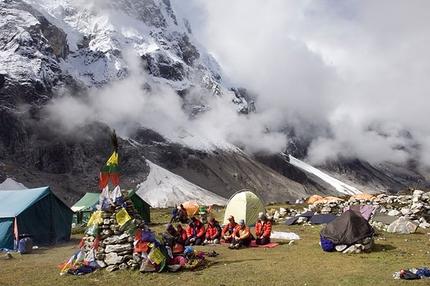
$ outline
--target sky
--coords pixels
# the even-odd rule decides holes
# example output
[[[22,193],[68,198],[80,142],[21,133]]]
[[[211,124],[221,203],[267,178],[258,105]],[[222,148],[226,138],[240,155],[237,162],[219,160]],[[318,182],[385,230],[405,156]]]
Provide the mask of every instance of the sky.
[[[193,28],[193,34],[218,61],[231,82],[249,88],[258,94],[256,106],[260,116],[269,115],[273,119],[266,124],[275,132],[285,121],[294,125],[299,133],[308,134],[314,129],[320,130],[312,142],[307,161],[315,165],[342,156],[354,156],[375,163],[388,160],[395,163],[403,163],[410,159],[420,160],[423,166],[430,166],[430,124],[427,119],[429,106],[430,40],[430,19],[426,13],[430,5],[428,1],[369,0],[345,1],[322,0],[294,1],[275,0],[269,1],[241,0],[232,1],[222,0],[215,1],[207,0],[184,1],[174,0],[173,5],[187,16]]]

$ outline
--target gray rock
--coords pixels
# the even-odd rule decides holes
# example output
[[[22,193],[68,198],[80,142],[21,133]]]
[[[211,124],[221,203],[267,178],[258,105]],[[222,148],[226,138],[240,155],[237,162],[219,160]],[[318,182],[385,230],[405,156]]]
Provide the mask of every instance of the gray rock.
[[[336,245],[335,247],[336,251],[340,252],[344,251],[347,247],[347,245]]]
[[[388,212],[387,215],[392,216],[399,216],[401,215],[400,211],[396,210],[392,210]]]
[[[118,265],[110,265],[106,267],[106,271],[111,272],[119,269]]]
[[[106,260],[104,260],[107,265],[110,265],[119,264],[123,262],[124,258],[123,256],[117,256],[119,255],[115,252],[111,252],[111,253],[106,254],[105,259]]]
[[[133,248],[132,244],[128,243],[124,244],[113,244],[107,245],[105,251],[106,253],[117,252],[125,252],[127,253],[133,249]]]
[[[389,225],[387,229],[387,232],[403,234],[408,234],[416,232],[416,230],[418,226],[419,225],[415,223],[404,217],[400,217],[400,218]]]
[[[120,235],[113,235],[103,240],[103,243],[106,244],[116,244],[123,243],[127,241],[129,235],[126,233],[124,233]]]
[[[355,244],[348,247],[348,248],[343,251],[343,253],[347,254],[348,253],[357,253],[355,254],[361,253],[364,249],[364,247],[360,244]]]
[[[104,268],[108,265],[102,260],[98,260],[97,258],[96,263],[102,268]]]

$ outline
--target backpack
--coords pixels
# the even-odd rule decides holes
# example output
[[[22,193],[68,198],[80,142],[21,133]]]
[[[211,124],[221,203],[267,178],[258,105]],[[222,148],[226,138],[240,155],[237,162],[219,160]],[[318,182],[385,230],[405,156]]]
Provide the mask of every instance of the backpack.
[[[402,279],[409,280],[422,279],[418,275],[414,273],[409,270],[402,270],[400,273],[400,278]]]
[[[323,251],[330,252],[334,251],[335,247],[334,243],[331,240],[323,238],[320,234],[320,240]]]

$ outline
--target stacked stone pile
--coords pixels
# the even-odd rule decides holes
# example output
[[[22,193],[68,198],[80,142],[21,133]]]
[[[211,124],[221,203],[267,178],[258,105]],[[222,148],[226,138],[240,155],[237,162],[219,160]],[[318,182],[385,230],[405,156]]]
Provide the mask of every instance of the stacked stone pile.
[[[288,219],[299,215],[307,211],[311,211],[317,214],[325,214],[329,213],[336,214],[341,214],[344,208],[353,205],[369,205],[374,207],[375,211],[395,218],[399,218],[403,221],[411,222],[418,227],[425,228],[430,228],[430,214],[430,192],[425,192],[421,190],[416,190],[410,195],[380,195],[365,199],[333,200],[326,202],[318,201],[309,205],[301,210],[293,208],[268,209],[267,215],[275,222],[282,222]],[[370,219],[370,223],[374,226],[380,229],[387,230],[389,225]],[[303,223],[307,221],[305,218],[299,218],[296,223]]]
[[[267,217],[273,221],[278,222],[285,220],[286,218],[293,217],[301,213],[300,212],[300,211],[294,208],[290,208],[286,209],[287,208],[280,207],[280,209],[278,210],[274,208],[267,210]]]
[[[379,211],[386,214],[394,216],[403,216],[407,217],[412,220],[418,220],[422,218],[427,221],[430,220],[430,192],[424,192],[420,190],[415,190],[412,195],[388,196],[380,200],[381,201],[377,204],[379,207]]]
[[[125,204],[112,203],[102,211],[101,219],[97,225],[96,230],[89,226],[88,230],[82,240],[84,249],[86,253],[90,253],[91,250],[94,251],[94,256],[96,261],[102,268],[106,267],[109,272],[118,269],[136,269],[140,266],[138,261],[133,258],[133,249],[134,233],[139,226],[143,225],[143,221],[130,198],[126,190],[120,190]],[[117,220],[117,215],[124,207],[131,219],[121,226]],[[98,240],[98,247],[93,248]]]

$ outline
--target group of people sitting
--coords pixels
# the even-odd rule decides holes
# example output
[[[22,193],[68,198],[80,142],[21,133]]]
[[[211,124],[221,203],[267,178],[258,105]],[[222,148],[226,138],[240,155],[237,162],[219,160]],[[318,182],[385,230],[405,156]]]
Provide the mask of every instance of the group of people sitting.
[[[192,216],[185,230],[180,223],[175,227],[169,222],[166,227],[166,232],[170,234],[174,239],[176,247],[180,247],[197,245],[216,244],[223,242],[230,243],[229,248],[232,249],[238,249],[245,246],[249,246],[251,241],[255,239],[257,245],[265,245],[270,243],[270,238],[272,226],[270,220],[268,220],[264,213],[260,212],[258,216],[258,220],[255,225],[255,238],[250,229],[246,224],[244,220],[240,218],[239,222],[236,222],[234,216],[230,215],[228,219],[229,223],[222,227],[220,225],[218,221],[213,217],[210,218],[207,227],[205,225],[199,218]]]
[[[249,228],[245,223],[243,219],[240,219],[238,223],[236,223],[234,218],[231,214],[228,219],[229,223],[223,228],[222,235],[222,239],[227,242],[230,242],[229,249],[238,249],[242,247],[250,245],[251,241],[255,239],[257,245],[265,245],[270,243],[270,238],[272,226],[270,220],[268,220],[264,213],[260,212],[258,215],[258,219],[255,225],[255,238]]]

